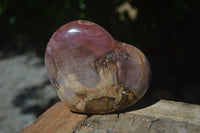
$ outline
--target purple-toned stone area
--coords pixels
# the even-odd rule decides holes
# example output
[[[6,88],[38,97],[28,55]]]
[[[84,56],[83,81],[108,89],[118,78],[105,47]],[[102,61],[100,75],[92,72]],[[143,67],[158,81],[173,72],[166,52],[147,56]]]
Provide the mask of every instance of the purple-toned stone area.
[[[94,113],[98,114],[107,113],[122,109],[134,104],[136,102],[144,95],[149,86],[150,68],[149,64],[144,54],[140,50],[133,46],[114,40],[110,34],[101,27],[94,23],[82,20],[78,20],[66,24],[61,27],[54,33],[49,42],[46,49],[45,60],[46,67],[50,81],[54,85],[61,100],[73,111],[87,113]]]

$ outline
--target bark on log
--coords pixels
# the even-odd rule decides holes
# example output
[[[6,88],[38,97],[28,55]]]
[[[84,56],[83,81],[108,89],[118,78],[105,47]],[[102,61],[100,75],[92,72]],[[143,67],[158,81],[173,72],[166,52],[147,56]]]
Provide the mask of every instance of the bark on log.
[[[88,116],[83,114],[79,114],[73,113],[61,102],[56,104],[47,110],[44,114],[40,116],[38,120],[30,126],[25,129],[22,133],[82,133],[126,133],[155,133],[159,132],[164,133],[200,133],[200,105],[195,105],[178,102],[168,101],[164,100],[160,100],[160,101],[153,105],[143,109],[138,110],[125,113],[118,114],[96,115]]]

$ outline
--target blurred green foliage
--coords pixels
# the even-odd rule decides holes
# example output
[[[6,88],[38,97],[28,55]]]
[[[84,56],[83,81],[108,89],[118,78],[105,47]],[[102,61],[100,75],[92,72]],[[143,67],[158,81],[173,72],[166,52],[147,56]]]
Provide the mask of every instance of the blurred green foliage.
[[[0,21],[1,35],[3,38],[3,42],[11,41],[13,48],[6,45],[0,47],[2,48],[6,46],[10,49],[16,49],[23,52],[26,49],[36,49],[40,54],[40,50],[43,50],[53,32],[62,25],[70,21],[78,19],[85,19],[93,21],[104,27],[117,39],[132,43],[137,44],[143,48],[147,48],[150,44],[151,46],[163,44],[162,41],[166,39],[170,47],[174,47],[180,34],[187,34],[188,30],[195,30],[193,25],[198,25],[199,19],[198,20],[200,2],[196,1],[178,0],[165,0],[161,1],[157,0],[148,1],[142,0],[127,0],[132,7],[138,8],[138,15],[136,21],[131,21],[125,11],[124,14],[125,18],[124,22],[119,20],[119,15],[115,10],[126,1],[124,0],[114,0],[110,1],[106,0],[60,0],[56,1],[50,0],[42,0],[44,1],[36,0],[32,1],[28,0],[2,0],[0,3]],[[23,42],[16,42],[16,40],[23,40]],[[160,38],[156,38],[157,35]]]
[[[187,90],[189,85],[190,88],[200,88],[200,72],[196,70],[200,68],[199,60],[200,56],[197,44],[199,45],[200,17],[200,0],[115,0],[33,0],[0,0],[0,34],[1,38],[0,43],[0,49],[4,51],[16,51],[20,53],[26,52],[28,50],[35,50],[40,56],[44,55],[46,45],[51,36],[59,27],[68,22],[79,19],[84,19],[92,21],[104,27],[115,39],[133,44],[142,50],[147,56],[151,63],[153,74],[152,88],[164,90],[167,89],[176,90],[175,92],[164,97],[181,97],[182,94],[190,94],[191,92]],[[117,9],[126,2],[130,3],[131,7],[137,9],[138,13],[135,20],[131,20],[127,12],[123,12],[124,21],[120,20]],[[185,98],[185,101],[193,99],[193,103],[200,102],[199,100],[195,99],[193,93],[189,97]],[[195,94],[200,94],[199,89],[194,89]]]

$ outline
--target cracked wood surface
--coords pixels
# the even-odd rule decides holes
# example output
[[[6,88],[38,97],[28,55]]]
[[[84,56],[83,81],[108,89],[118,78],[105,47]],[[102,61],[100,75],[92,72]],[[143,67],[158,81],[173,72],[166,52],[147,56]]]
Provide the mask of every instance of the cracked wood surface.
[[[89,116],[82,114],[72,113],[61,101],[50,108],[43,114],[39,118],[35,123],[25,129],[22,133],[134,133],[155,133],[159,132],[164,133],[178,133],[176,132],[185,133],[200,133],[200,105],[195,105],[178,102],[168,101],[164,100],[160,100],[160,101],[153,105],[142,109],[125,113],[116,114],[96,115]]]

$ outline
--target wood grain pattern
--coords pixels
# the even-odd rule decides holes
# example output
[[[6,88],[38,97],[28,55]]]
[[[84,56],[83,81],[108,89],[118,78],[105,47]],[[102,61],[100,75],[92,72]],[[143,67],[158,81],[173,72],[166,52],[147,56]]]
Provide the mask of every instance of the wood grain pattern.
[[[76,114],[71,112],[62,102],[58,102],[60,103],[57,103],[46,111],[45,113],[41,115],[37,121],[23,131],[21,132],[24,133],[63,133],[68,132],[70,133],[74,131],[77,127],[81,126],[83,121],[87,118],[87,115]]]
[[[155,133],[159,132],[166,133],[178,133],[176,132],[185,133],[200,133],[200,105],[195,105],[178,102],[168,101],[164,100],[160,100],[160,101],[153,105],[149,107],[142,109],[125,113],[117,114],[97,115],[93,115],[89,117],[83,114],[78,114],[70,112],[68,108],[64,106],[64,104],[60,102],[56,104],[45,112],[42,116],[40,116],[39,120],[34,123],[30,126],[25,129],[22,133],[82,133],[140,133]]]

